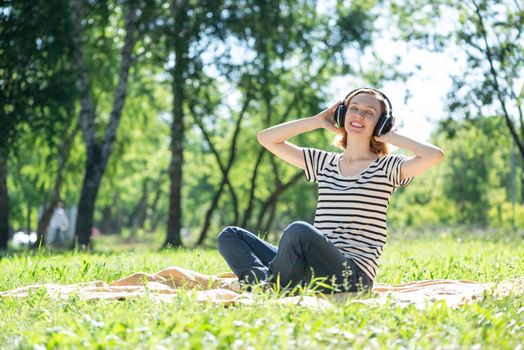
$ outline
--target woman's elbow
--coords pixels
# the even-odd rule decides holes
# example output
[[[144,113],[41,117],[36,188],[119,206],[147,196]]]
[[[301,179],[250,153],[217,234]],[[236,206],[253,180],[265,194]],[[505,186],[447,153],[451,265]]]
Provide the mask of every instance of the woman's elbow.
[[[281,141],[276,140],[277,135],[274,135],[272,131],[267,129],[260,131],[257,134],[257,139],[260,144],[266,148],[271,145],[280,144],[285,142],[285,140]]]
[[[259,131],[256,136],[257,138],[257,142],[258,140],[259,144],[264,145],[265,139],[264,134],[264,130],[260,131]]]
[[[438,148],[437,147],[434,153],[434,156],[433,156],[435,160],[435,163],[439,163],[444,157],[444,153],[442,149]]]

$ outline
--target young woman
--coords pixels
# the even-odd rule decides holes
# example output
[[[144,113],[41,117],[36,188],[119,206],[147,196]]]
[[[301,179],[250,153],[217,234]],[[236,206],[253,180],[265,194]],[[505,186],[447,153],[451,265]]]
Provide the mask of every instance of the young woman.
[[[301,221],[292,222],[284,231],[277,248],[244,229],[233,226],[226,227],[218,236],[218,249],[241,282],[252,284],[263,281],[278,283],[283,287],[312,284],[323,279],[316,287],[323,292],[359,291],[371,289],[377,273],[379,259],[386,241],[387,227],[386,221],[387,209],[390,197],[397,187],[408,185],[412,179],[443,159],[443,152],[436,146],[420,142],[399,134],[389,126],[390,131],[377,132],[376,127],[388,118],[394,122],[390,103],[386,96],[376,89],[360,88],[351,92],[344,100],[341,107],[338,103],[314,116],[280,124],[259,132],[257,138],[261,145],[286,162],[304,170],[307,181],[318,183],[318,200],[314,225]],[[290,137],[320,128],[338,133],[334,143],[342,149],[344,153],[328,152],[319,149],[299,147],[287,141]],[[414,158],[388,153],[387,143],[414,152]],[[345,117],[335,125],[334,112]]]

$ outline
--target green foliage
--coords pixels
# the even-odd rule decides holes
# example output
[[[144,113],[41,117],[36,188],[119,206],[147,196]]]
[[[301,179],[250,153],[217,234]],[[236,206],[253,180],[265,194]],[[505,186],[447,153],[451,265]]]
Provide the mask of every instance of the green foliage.
[[[523,137],[522,112],[522,82],[515,78],[522,75],[524,53],[520,31],[514,28],[521,28],[524,20],[524,13],[516,2],[487,0],[455,2],[446,0],[440,1],[413,0],[390,2],[390,9],[401,38],[424,49],[444,52],[458,61],[463,59],[466,66],[458,75],[452,77],[453,85],[445,102],[451,116],[442,120],[433,140],[446,154],[444,161],[438,166],[441,179],[434,177],[432,171],[417,178],[410,188],[393,200],[391,213],[392,223],[419,226],[439,224],[467,223],[497,227],[523,228],[519,216],[523,199],[522,193],[524,154],[522,144]],[[420,200],[421,196],[431,200]]]
[[[149,76],[150,70],[136,70],[134,81],[130,82],[128,97],[115,143],[113,152],[108,163],[106,175],[102,183],[97,201],[98,208],[112,207],[114,216],[118,208],[128,218],[143,193],[143,184],[148,183],[146,191],[151,198],[158,188],[162,187],[163,199],[167,194],[167,179],[165,175],[169,161],[169,127],[165,117],[165,112],[169,107],[167,102],[168,96],[163,86],[157,83],[158,75]],[[100,219],[101,215],[99,210],[95,218]],[[118,202],[114,202],[115,194],[118,194]],[[165,210],[166,205],[160,207]]]
[[[524,135],[523,102],[524,86],[520,78],[524,71],[524,39],[519,28],[524,26],[524,12],[518,2],[509,0],[468,0],[459,2],[446,0],[435,1],[415,0],[411,1],[391,1],[391,12],[400,31],[400,36],[415,45],[419,45],[426,49],[440,51],[466,66],[457,75],[451,76],[453,84],[446,101],[450,114],[448,121],[451,125],[454,119],[483,117],[495,115],[504,120],[504,126],[515,143],[522,159],[524,159]]]
[[[443,162],[417,178],[407,189],[399,189],[392,199],[388,224],[394,228],[466,224],[523,229],[522,215],[524,195],[522,160],[516,161],[515,170],[511,172],[510,160],[511,138],[488,65],[476,47],[483,48],[479,18],[474,16],[476,3],[483,14],[501,88],[507,92],[512,121],[517,122],[522,94],[517,77],[522,76],[522,48],[515,28],[522,27],[522,12],[506,1],[496,6],[495,1],[462,2],[413,0],[384,3],[375,1],[337,1],[323,13],[316,11],[320,2],[307,0],[253,1],[188,1],[184,34],[190,43],[183,80],[185,95],[184,175],[182,188],[184,233],[197,234],[222,178],[216,157],[210,150],[213,144],[224,166],[228,162],[235,123],[246,103],[229,179],[237,200],[235,208],[231,189],[226,186],[213,216],[210,231],[211,243],[222,226],[233,224],[235,212],[244,213],[248,205],[256,159],[261,148],[256,139],[256,132],[275,124],[317,114],[332,97],[327,87],[334,76],[346,76],[378,85],[386,79],[400,78],[401,74],[393,65],[386,66],[378,56],[370,71],[362,71],[355,59],[378,33],[376,21],[396,18],[401,38],[430,50],[445,50],[450,43],[461,45],[468,57],[468,69],[455,82],[446,104],[454,117],[443,122],[432,140],[447,154]],[[11,78],[2,81],[4,110],[7,122],[0,123],[0,127],[14,129],[20,146],[10,157],[8,184],[12,227],[26,226],[28,210],[32,216],[31,226],[36,227],[36,209],[48,201],[56,176],[58,147],[65,129],[75,123],[79,108],[71,65],[69,9],[54,1],[39,3],[18,1],[2,4],[0,34],[1,71]],[[171,79],[176,60],[172,53],[174,24],[171,4],[151,0],[141,4],[140,36],[134,51],[135,63],[130,72],[127,100],[112,153],[98,195],[95,216],[97,225],[106,219],[107,213],[130,223],[141,199],[145,196],[147,203],[146,229],[166,222],[169,199],[169,181],[167,169],[170,158],[173,88]],[[124,41],[122,2],[114,1],[85,2],[85,55],[92,82],[92,94],[95,102],[97,138],[102,137],[110,115],[118,73],[120,51]],[[276,237],[291,220],[313,220],[316,197],[314,186],[302,178],[278,198],[274,219],[255,228]],[[290,181],[300,170],[283,163],[266,152],[257,171],[254,211],[248,221],[248,226],[255,227],[262,206],[281,184]],[[85,151],[78,136],[74,141],[64,180],[62,195],[68,207],[78,202],[84,170]],[[331,145],[331,133],[319,131],[291,139],[298,145],[340,151]],[[447,32],[438,23],[448,17],[455,25]],[[210,136],[207,141],[195,118],[201,121]],[[269,220],[269,209],[262,221]]]
[[[61,1],[26,2],[14,1],[6,1],[0,7],[0,74],[2,78],[0,82],[1,95],[0,102],[0,146],[11,153],[18,140],[19,135],[27,125],[46,134],[50,143],[57,142],[56,135],[63,131],[63,125],[72,111],[75,96],[71,62],[71,41],[68,34],[71,30],[67,15],[67,9]]]
[[[406,189],[394,196],[389,214],[390,223],[394,226],[404,226],[419,227],[444,225],[467,224],[496,227],[517,227],[523,230],[522,221],[518,219],[522,201],[521,193],[511,193],[517,188],[513,185],[522,177],[522,162],[515,158],[515,168],[513,177],[511,171],[511,140],[500,118],[492,117],[472,120],[456,121],[451,124],[444,121],[435,135],[434,142],[445,151],[445,158],[441,163],[415,179]],[[515,212],[513,212],[511,201],[512,195],[516,202]]]

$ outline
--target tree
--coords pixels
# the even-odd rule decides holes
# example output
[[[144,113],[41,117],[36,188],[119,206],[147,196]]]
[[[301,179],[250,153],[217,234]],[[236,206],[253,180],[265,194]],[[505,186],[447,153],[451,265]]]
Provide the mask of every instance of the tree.
[[[86,37],[84,24],[84,8],[87,4],[80,0],[76,0],[73,4],[71,15],[74,26],[73,35],[75,50],[75,64],[77,68],[77,76],[76,85],[80,98],[80,123],[83,139],[86,149],[86,160],[85,171],[81,195],[78,207],[79,214],[76,221],[75,234],[78,239],[78,244],[86,248],[90,246],[90,234],[93,222],[93,217],[98,190],[108,161],[112,150],[126,98],[129,71],[133,61],[133,50],[139,36],[137,18],[138,9],[134,1],[126,1],[123,8],[125,35],[120,55],[120,66],[118,72],[118,81],[114,90],[114,98],[108,123],[104,131],[102,141],[97,136],[97,111],[93,96],[91,83],[92,77],[86,59],[86,55],[89,51],[86,45]]]
[[[4,144],[0,149],[0,249],[6,249],[9,237],[9,203],[8,199],[7,178],[8,169],[7,166],[7,150]]]
[[[344,47],[352,45],[364,47],[368,44],[373,21],[368,16],[372,2],[355,2],[348,6],[338,5],[335,18],[336,26],[331,23],[333,16],[322,16],[315,13],[315,2],[303,1],[253,1],[253,6],[238,5],[229,11],[233,14],[226,20],[229,42],[239,41],[239,46],[228,51],[245,51],[245,59],[224,55],[215,58],[222,76],[243,96],[237,112],[228,105],[226,116],[221,117],[213,112],[227,96],[218,96],[215,92],[226,88],[214,79],[202,77],[196,79],[194,91],[190,111],[216,161],[221,179],[214,190],[214,194],[207,209],[203,226],[199,234],[197,244],[201,244],[207,236],[213,214],[223,205],[228,205],[230,215],[221,218],[233,225],[239,224],[265,230],[273,223],[278,199],[303,176],[301,172],[285,174],[273,157],[269,158],[271,171],[262,180],[260,175],[264,156],[267,152],[255,142],[254,125],[260,129],[276,123],[282,123],[293,115],[308,115],[318,112],[322,97],[322,89],[334,73],[343,73],[349,71],[343,52]],[[206,114],[212,121],[229,119],[234,127],[225,133],[220,130],[215,138],[199,118]],[[257,185],[272,190],[266,199],[256,199]],[[218,148],[224,146],[224,135],[231,135],[227,148],[227,160],[223,159]],[[235,169],[242,168],[242,176],[248,181],[232,181],[230,177]],[[219,202],[226,186],[231,194],[223,203]],[[249,161],[243,163],[237,159],[247,153]],[[250,124],[249,130],[242,130],[242,124]],[[247,194],[243,190],[245,185],[249,185]],[[244,209],[238,199],[243,197]]]
[[[44,135],[52,147],[57,141],[57,136],[62,130],[64,123],[72,109],[74,99],[71,58],[70,26],[63,3],[59,1],[34,2],[30,1],[6,1],[0,7],[0,63],[0,72],[4,78],[0,80],[0,109],[2,117],[0,124],[0,248],[7,248],[9,224],[9,204],[7,180],[9,157],[16,153],[19,138],[30,129],[32,133]]]
[[[259,130],[285,121],[294,116],[307,116],[318,112],[323,106],[325,97],[322,90],[335,74],[361,73],[351,57],[345,54],[352,47],[358,47],[351,53],[356,54],[369,44],[374,22],[371,16],[371,10],[376,3],[359,1],[348,4],[337,2],[334,11],[324,15],[316,14],[316,2],[304,1],[283,1],[265,2],[255,1],[257,11],[234,11],[237,17],[237,26],[232,29],[254,52],[256,58],[251,62],[243,63],[248,67],[254,82],[247,86],[240,86],[242,92],[254,90],[256,105],[252,117],[264,121],[256,124]],[[282,170],[273,156],[269,158],[271,171],[266,174],[265,187],[272,189],[264,200],[257,200],[256,195],[261,196],[259,188],[264,156],[268,151],[256,144],[257,155],[253,157],[249,180],[249,196],[245,199],[247,206],[243,211],[242,226],[253,230],[268,231],[275,216],[278,199],[282,195],[303,177],[302,172]],[[254,133],[250,133],[252,140],[256,139]],[[308,16],[299,16],[303,13],[312,14]],[[272,180],[273,184],[269,184],[266,180]],[[256,201],[260,205],[256,209]]]
[[[524,160],[524,120],[523,109],[524,85],[520,78],[524,73],[524,11],[518,1],[506,0],[468,0],[459,2],[446,0],[424,1],[392,2],[392,13],[398,17],[398,23],[404,38],[432,50],[440,51],[452,49],[466,60],[467,69],[457,76],[453,77],[453,87],[449,94],[449,110],[456,115],[459,111],[466,118],[493,114],[493,110],[503,119]],[[448,19],[447,26],[439,25],[444,17]]]
[[[220,12],[223,1],[209,1],[172,0],[162,8],[166,10],[160,14],[160,22],[165,25],[159,25],[155,34],[159,45],[163,45],[164,54],[162,58],[167,66],[172,66],[167,70],[171,80],[170,85],[173,97],[170,152],[171,150],[171,161],[169,167],[169,174],[170,182],[167,233],[164,246],[182,246],[180,231],[182,227],[182,184],[183,174],[185,127],[185,112],[184,107],[191,92],[187,90],[187,80],[196,77],[202,68],[200,53],[206,48],[202,46],[201,39],[208,39],[216,36],[220,26]],[[203,38],[205,34],[208,38]]]

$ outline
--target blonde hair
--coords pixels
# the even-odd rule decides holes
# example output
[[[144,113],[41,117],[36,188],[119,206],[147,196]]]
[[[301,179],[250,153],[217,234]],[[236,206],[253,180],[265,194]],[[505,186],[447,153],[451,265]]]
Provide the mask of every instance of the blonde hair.
[[[363,88],[356,91],[348,96],[344,102],[347,109],[352,99],[359,94],[368,94],[374,96],[378,101],[381,107],[380,115],[386,113],[387,109],[384,97],[374,90],[370,89]],[[371,137],[370,144],[370,150],[374,153],[381,157],[387,155],[389,152],[388,145],[385,143],[376,141],[373,136]],[[347,146],[347,140],[348,134],[344,127],[342,127],[341,132],[337,135],[333,141],[333,145],[342,149],[345,150]]]

